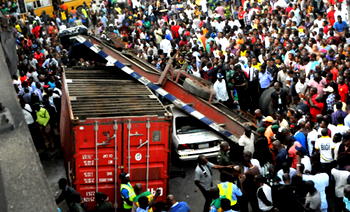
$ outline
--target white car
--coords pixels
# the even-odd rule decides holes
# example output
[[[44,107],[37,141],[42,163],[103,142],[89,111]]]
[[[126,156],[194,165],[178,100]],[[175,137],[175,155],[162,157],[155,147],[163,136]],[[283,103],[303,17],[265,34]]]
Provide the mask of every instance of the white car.
[[[209,130],[207,126],[198,120],[184,113],[178,109],[172,106],[173,118],[173,127],[172,138],[174,147],[177,154],[180,160],[185,161],[192,160],[196,160],[198,156],[202,154],[209,158],[210,157],[216,157],[220,149],[219,145],[224,140],[213,132]]]

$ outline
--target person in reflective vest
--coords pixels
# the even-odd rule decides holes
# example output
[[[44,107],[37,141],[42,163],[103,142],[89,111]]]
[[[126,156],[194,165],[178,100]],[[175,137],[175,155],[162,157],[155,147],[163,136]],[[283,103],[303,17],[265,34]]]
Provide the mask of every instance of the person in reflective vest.
[[[131,212],[133,205],[133,201],[136,196],[136,195],[132,186],[130,183],[130,176],[128,173],[124,173],[124,172],[120,174],[121,183],[120,188],[121,195],[123,202],[123,211],[127,212]]]
[[[219,194],[220,198],[225,198],[231,201],[231,207],[236,205],[237,203],[237,196],[242,196],[242,193],[240,189],[234,183],[226,181],[226,182],[219,183],[217,186],[219,190]]]

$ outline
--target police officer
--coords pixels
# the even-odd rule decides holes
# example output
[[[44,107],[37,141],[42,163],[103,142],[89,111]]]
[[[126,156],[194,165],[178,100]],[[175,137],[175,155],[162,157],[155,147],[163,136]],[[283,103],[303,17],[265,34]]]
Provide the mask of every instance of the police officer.
[[[133,205],[133,201],[136,196],[134,189],[130,183],[130,176],[128,173],[124,173],[124,172],[120,174],[121,184],[120,189],[121,195],[123,202],[123,211],[126,212],[131,212]]]
[[[218,165],[226,166],[231,165],[233,164],[230,157],[230,145],[228,144],[229,143],[225,141],[220,144],[220,150],[217,159]],[[221,169],[220,172],[220,180],[223,181],[223,178],[226,177],[231,177],[233,176],[232,169]],[[231,181],[233,180],[228,180]]]

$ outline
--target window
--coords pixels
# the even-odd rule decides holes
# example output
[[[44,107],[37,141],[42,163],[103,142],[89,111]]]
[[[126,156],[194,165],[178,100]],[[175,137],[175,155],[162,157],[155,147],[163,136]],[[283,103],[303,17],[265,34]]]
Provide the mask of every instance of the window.
[[[52,5],[50,0],[36,0],[32,1],[28,1],[25,3],[27,8],[28,9],[32,9],[30,8],[36,9],[41,7],[50,6]]]

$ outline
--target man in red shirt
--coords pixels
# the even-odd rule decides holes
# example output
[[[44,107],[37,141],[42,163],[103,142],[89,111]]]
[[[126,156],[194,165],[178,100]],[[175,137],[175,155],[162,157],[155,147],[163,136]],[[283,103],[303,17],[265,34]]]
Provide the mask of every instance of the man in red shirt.
[[[38,65],[41,67],[45,59],[45,57],[43,53],[39,51],[41,50],[38,49],[37,50],[34,54],[34,58],[38,61]]]
[[[293,6],[294,5],[290,4],[289,5],[285,10],[287,15],[288,14],[289,14],[292,9],[293,11]]]
[[[343,77],[341,76],[339,76],[338,79],[338,92],[340,96],[341,101],[345,103],[347,99],[347,97],[349,90],[348,86],[345,82]]]
[[[334,65],[333,61],[330,60],[330,62],[329,60],[327,65],[329,65],[327,66],[331,68],[330,72],[332,73],[333,77],[332,81],[333,80],[336,81],[338,77],[339,73],[338,69]]]
[[[179,37],[179,32],[180,26],[176,24],[174,23],[176,22],[172,22],[172,25],[170,29],[172,33],[172,35],[174,39],[178,39]]]
[[[334,15],[335,13],[334,6],[331,6],[331,8],[329,12],[327,14],[327,18],[331,26],[333,26],[335,22],[335,18]]]
[[[32,31],[32,35],[33,33],[35,37],[38,38],[39,38],[40,34],[41,26],[37,23],[35,23],[33,28]]]
[[[238,18],[241,25],[244,26],[244,17],[245,11],[244,11],[242,6],[240,6],[239,9],[238,14]],[[241,2],[244,3],[244,1]],[[242,5],[244,5],[243,3]]]
[[[184,36],[179,43],[179,46],[182,47],[188,44],[188,41],[186,37]]]
[[[322,96],[317,94],[317,89],[313,87],[312,87],[310,91],[310,97],[312,98],[309,98],[308,103],[310,108],[310,112],[312,119],[312,121],[316,122],[316,117],[318,114],[322,114],[322,112],[324,108],[324,103],[322,101]]]

